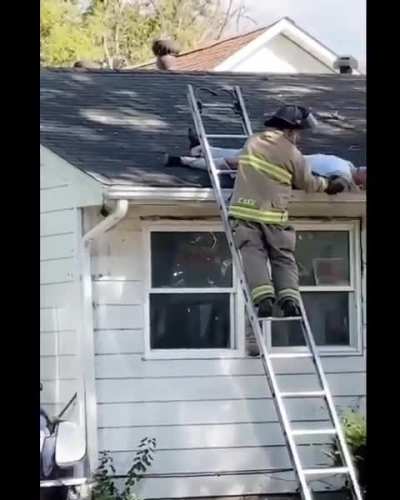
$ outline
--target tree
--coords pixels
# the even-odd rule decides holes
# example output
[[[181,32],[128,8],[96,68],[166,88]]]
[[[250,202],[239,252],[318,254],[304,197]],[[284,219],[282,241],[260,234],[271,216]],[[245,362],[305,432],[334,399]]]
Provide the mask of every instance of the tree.
[[[139,64],[152,58],[151,47],[152,41],[157,38],[174,38],[182,51],[190,49],[208,40],[221,38],[234,18],[238,22],[243,14],[243,0],[91,0],[84,10],[78,0],[42,0],[41,19],[41,35],[42,53],[45,64],[52,66],[57,65],[71,65],[78,59],[100,60],[105,62],[108,67],[115,68],[123,61],[131,65]]]
[[[80,9],[78,4],[72,1],[58,0],[41,0],[40,24],[41,48],[41,58],[45,65],[56,66],[70,65],[78,59],[86,58],[89,59],[95,59],[102,55],[102,52],[94,45],[88,33],[82,26]]]
[[[94,45],[102,48],[102,55],[108,66],[112,69],[115,65],[116,61],[123,59],[130,63],[141,62],[149,53],[148,43],[156,29],[155,20],[141,12],[141,6],[139,2],[128,2],[125,0],[93,0],[89,8],[83,16],[85,28],[90,35]]]

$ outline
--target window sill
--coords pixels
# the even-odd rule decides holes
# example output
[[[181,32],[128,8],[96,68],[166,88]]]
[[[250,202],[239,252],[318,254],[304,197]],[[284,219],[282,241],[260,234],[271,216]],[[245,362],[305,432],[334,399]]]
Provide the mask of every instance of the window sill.
[[[143,361],[152,360],[173,360],[196,359],[202,359],[206,360],[215,359],[240,358],[244,357],[245,353],[239,349],[167,349],[161,349],[157,350],[152,350],[144,354],[142,358]]]
[[[347,346],[323,346],[317,348],[318,354],[322,357],[333,357],[356,356],[362,356],[363,352],[361,348],[357,347]],[[302,353],[310,351],[306,347],[302,347],[274,347],[271,349],[271,353]]]

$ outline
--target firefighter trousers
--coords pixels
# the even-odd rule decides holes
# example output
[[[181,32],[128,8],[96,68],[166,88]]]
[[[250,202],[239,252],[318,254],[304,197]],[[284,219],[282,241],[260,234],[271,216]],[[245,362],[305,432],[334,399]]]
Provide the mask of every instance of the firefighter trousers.
[[[294,227],[231,219],[231,224],[236,247],[240,250],[245,274],[250,290],[252,300],[255,305],[267,297],[276,298],[279,303],[288,298],[292,298],[297,302],[299,298],[298,283],[298,271],[295,256],[296,237]]]

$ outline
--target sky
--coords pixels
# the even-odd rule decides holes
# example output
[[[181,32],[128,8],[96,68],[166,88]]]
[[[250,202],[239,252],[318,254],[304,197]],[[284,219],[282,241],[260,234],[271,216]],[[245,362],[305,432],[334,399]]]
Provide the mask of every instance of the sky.
[[[247,24],[243,23],[241,31],[246,31],[272,23],[282,17],[287,16],[312,35],[340,55],[354,55],[363,68],[365,66],[366,54],[366,0],[244,0],[248,15],[257,21],[256,25],[252,23]]]

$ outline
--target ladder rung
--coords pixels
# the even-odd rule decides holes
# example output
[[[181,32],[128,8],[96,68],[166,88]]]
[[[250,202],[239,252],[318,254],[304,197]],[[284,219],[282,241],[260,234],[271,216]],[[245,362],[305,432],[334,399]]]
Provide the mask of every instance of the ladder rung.
[[[287,359],[306,358],[312,358],[312,354],[310,353],[273,353],[268,356],[272,359]]]
[[[260,321],[275,322],[283,322],[298,321],[302,321],[302,317],[301,316],[298,316],[294,317],[275,317],[259,318]]]
[[[235,170],[231,170],[227,169],[228,170],[218,170],[215,172],[219,175],[224,174],[228,174],[233,175],[231,174],[236,174],[236,171]]]
[[[327,396],[325,391],[310,391],[308,392],[283,392],[281,393],[281,397],[286,398],[319,398]]]
[[[297,429],[292,431],[291,434],[294,436],[298,436],[317,435],[332,435],[337,434],[337,431],[333,428],[327,428],[325,429]]]
[[[308,476],[319,475],[330,475],[341,474],[345,474],[349,473],[349,468],[347,467],[335,467],[331,468],[323,468],[309,469],[305,469],[303,470],[304,474]]]
[[[238,134],[227,134],[229,135],[223,134],[209,134],[205,136],[209,139],[248,139],[248,135]]]
[[[202,103],[201,107],[204,109],[210,108],[221,109],[230,109],[234,110],[235,109],[234,105],[230,104],[214,103]]]

